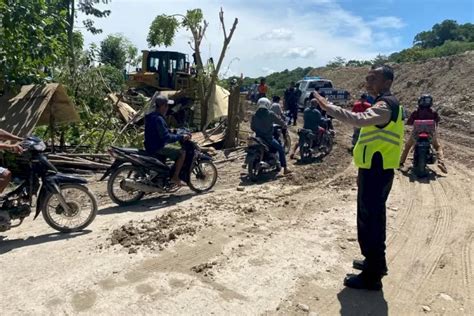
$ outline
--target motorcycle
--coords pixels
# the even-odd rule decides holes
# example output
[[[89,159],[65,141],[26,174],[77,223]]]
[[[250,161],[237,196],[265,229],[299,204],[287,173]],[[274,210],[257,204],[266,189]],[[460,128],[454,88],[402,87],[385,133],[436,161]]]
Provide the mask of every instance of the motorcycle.
[[[175,193],[180,187],[171,183],[171,178],[175,169],[174,163],[166,161],[166,157],[160,156],[152,156],[140,149],[111,147],[109,154],[115,159],[111,167],[107,169],[101,179],[104,180],[110,175],[107,185],[107,193],[114,203],[122,206],[132,204],[142,199],[146,194],[155,193]],[[180,173],[180,179],[186,183],[190,189],[197,193],[205,192],[210,190],[214,187],[218,176],[217,169],[214,164],[211,157],[201,151],[198,145],[194,142],[190,140],[181,142],[181,144],[186,153],[186,158]]]
[[[429,171],[426,164],[434,164],[436,161],[436,154],[433,148],[432,143],[432,136],[435,130],[435,124],[434,120],[414,120],[414,131],[415,141],[413,161],[413,170],[415,174],[419,177],[425,177],[428,175]]]
[[[97,202],[93,193],[85,185],[88,181],[80,177],[69,176],[61,173],[49,162],[45,153],[46,145],[38,137],[30,137],[19,144],[25,151],[16,160],[17,167],[12,169],[14,182],[19,183],[17,187],[0,198],[0,233],[21,225],[25,218],[31,214],[33,206],[33,196],[36,195],[36,209],[34,219],[41,213],[47,224],[57,231],[64,232],[73,232],[83,230],[95,219],[97,212]],[[16,224],[12,224],[16,220],[20,221]]]
[[[301,161],[304,162],[310,162],[314,156],[321,152],[323,155],[327,155],[331,152],[334,142],[334,132],[326,128],[319,126],[317,134],[313,133],[313,131],[308,129],[302,129],[298,130]]]
[[[245,164],[248,169],[248,175],[251,181],[255,182],[262,174],[270,172],[279,172],[281,168],[276,150],[271,149],[261,138],[257,137],[251,137],[248,139],[247,154],[245,160]]]

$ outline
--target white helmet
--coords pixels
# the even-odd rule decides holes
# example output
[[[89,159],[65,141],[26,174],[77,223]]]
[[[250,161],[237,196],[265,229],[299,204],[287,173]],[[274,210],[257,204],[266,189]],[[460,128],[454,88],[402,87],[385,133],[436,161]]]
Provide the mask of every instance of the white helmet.
[[[264,97],[258,99],[257,103],[258,109],[263,108],[270,109],[271,107],[271,102],[268,98]]]

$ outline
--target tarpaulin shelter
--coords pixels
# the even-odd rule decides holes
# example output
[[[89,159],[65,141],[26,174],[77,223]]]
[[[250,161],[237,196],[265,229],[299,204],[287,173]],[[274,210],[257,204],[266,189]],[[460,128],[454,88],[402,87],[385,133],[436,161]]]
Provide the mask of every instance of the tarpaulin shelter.
[[[80,120],[79,116],[72,102],[68,96],[64,87],[60,84],[52,83],[53,84],[33,85],[22,86],[20,93],[15,96],[7,95],[0,97],[0,128],[19,136],[24,137],[30,134],[36,126],[47,125],[62,124],[76,122]]]

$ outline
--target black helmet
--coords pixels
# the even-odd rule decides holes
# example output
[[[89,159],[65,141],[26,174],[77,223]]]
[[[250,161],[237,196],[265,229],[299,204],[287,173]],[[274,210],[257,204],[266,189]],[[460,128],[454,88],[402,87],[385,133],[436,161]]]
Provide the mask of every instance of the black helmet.
[[[368,98],[368,94],[367,93],[363,93],[362,95],[361,93],[360,99],[364,99],[367,100]]]
[[[418,100],[418,106],[424,108],[428,108],[432,106],[433,104],[433,99],[431,95],[429,94],[424,94],[420,96]]]

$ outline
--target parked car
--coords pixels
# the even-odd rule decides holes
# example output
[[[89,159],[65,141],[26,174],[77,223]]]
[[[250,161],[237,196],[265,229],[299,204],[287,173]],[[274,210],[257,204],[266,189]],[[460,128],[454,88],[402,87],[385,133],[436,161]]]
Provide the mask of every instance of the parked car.
[[[297,88],[301,91],[301,95],[298,101],[298,106],[300,110],[304,110],[309,104],[309,97],[312,92],[316,90],[320,92],[324,91],[328,99],[332,102],[339,105],[344,105],[349,101],[350,97],[350,93],[346,90],[334,88],[331,80],[325,79],[318,77],[306,77],[296,83]]]

